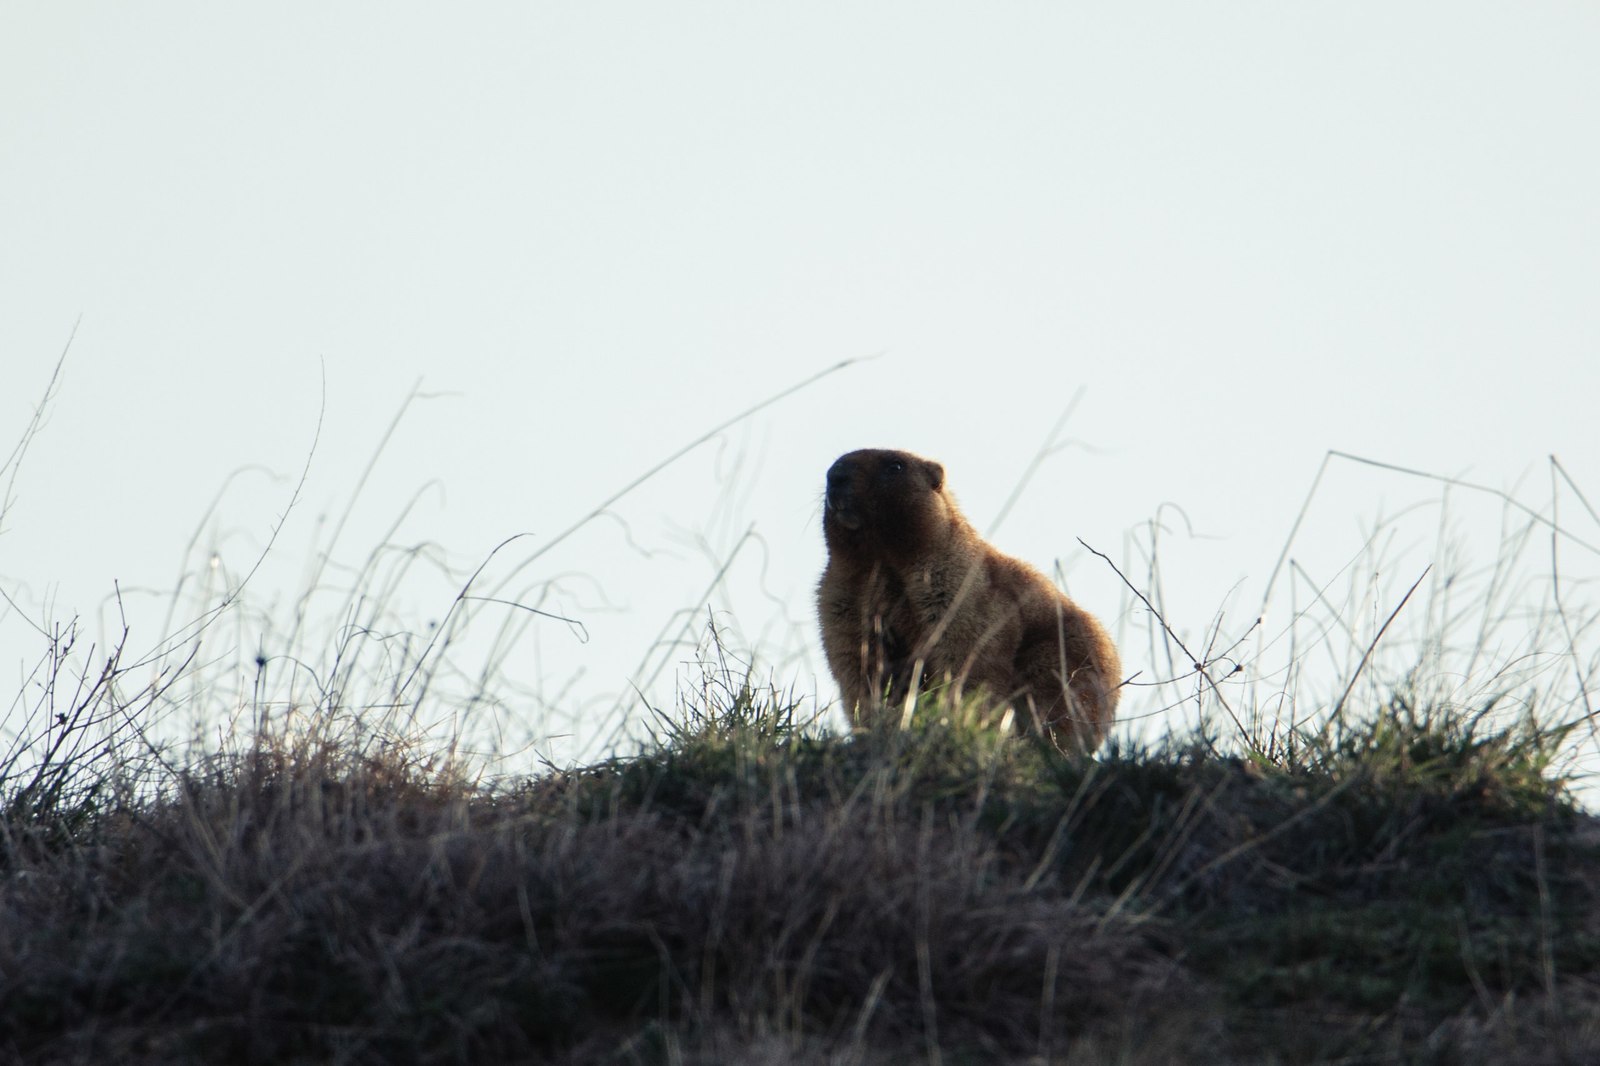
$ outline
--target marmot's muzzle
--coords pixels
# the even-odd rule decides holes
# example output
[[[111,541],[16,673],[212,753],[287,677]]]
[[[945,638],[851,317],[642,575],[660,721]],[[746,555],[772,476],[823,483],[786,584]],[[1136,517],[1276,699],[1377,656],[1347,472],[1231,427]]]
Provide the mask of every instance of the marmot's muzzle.
[[[828,471],[825,504],[826,510],[842,528],[853,531],[860,529],[862,525],[861,517],[851,508],[852,496],[849,472],[840,468],[841,464],[836,462]]]

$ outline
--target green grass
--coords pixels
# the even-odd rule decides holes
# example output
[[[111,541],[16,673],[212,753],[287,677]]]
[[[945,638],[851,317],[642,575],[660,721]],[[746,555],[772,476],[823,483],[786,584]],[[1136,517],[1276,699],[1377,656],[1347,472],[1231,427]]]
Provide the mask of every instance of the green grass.
[[[1364,715],[1347,712],[1271,754],[1229,755],[1203,734],[1072,760],[1031,739],[1005,736],[974,710],[924,701],[908,729],[837,735],[803,720],[798,701],[721,668],[658,723],[641,754],[519,780],[470,780],[439,753],[370,735],[346,718],[260,731],[232,751],[147,770],[133,783],[117,747],[80,746],[43,778],[6,776],[0,830],[0,1058],[26,1062],[1219,1062],[1584,1062],[1600,1060],[1600,834],[1553,770],[1564,736],[1523,716],[1508,725],[1481,708],[1423,705],[1403,692]]]

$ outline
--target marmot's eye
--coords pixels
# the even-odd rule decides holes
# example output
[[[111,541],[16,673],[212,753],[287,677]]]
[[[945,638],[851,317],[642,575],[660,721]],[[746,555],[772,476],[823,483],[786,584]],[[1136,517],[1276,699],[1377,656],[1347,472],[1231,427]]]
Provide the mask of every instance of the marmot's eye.
[[[900,460],[889,460],[886,464],[886,469],[888,473],[899,474],[904,473],[906,469],[906,464]]]

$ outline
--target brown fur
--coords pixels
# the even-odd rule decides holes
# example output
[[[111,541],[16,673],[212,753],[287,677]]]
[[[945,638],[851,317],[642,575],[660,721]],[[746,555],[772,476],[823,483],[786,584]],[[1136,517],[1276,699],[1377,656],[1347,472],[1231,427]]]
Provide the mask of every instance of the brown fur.
[[[823,525],[830,558],[819,585],[818,600],[824,650],[849,712],[861,718],[880,714],[886,702],[897,709],[909,692],[949,681],[953,695],[980,693],[1014,708],[1018,725],[1044,728],[1062,748],[1092,751],[1104,738],[1118,702],[1119,657],[1105,629],[1036,569],[993,548],[969,525],[946,488],[941,465],[907,452],[869,449],[844,454],[828,471]]]

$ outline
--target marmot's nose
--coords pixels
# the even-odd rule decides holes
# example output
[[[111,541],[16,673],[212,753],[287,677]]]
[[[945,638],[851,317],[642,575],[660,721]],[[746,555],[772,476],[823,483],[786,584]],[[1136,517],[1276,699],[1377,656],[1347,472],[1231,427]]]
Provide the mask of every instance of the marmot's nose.
[[[831,502],[841,501],[848,493],[849,485],[849,477],[848,472],[841,464],[836,462],[827,472],[826,481],[826,498]]]

